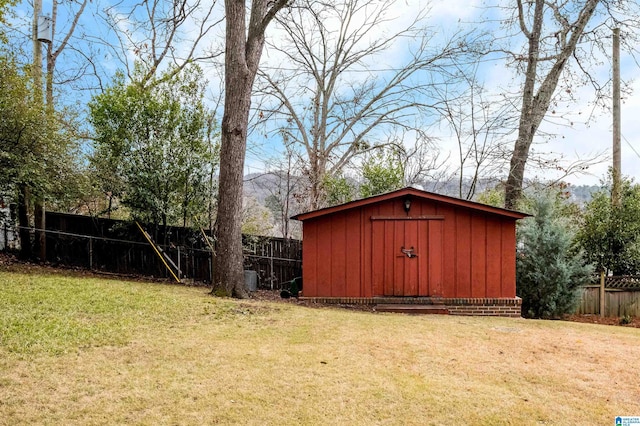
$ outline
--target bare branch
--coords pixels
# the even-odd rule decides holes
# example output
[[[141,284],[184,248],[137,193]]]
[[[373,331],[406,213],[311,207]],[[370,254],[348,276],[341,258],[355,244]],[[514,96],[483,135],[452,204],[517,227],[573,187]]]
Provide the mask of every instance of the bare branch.
[[[215,18],[217,1],[207,2],[200,0],[180,0],[169,2],[158,0],[152,0],[128,5],[121,2],[104,9],[102,17],[110,29],[111,34],[116,36],[118,45],[114,45],[105,38],[99,39],[100,43],[108,47],[124,66],[129,77],[133,75],[132,52],[134,60],[142,62],[146,71],[139,83],[143,86],[163,83],[155,78],[159,75],[158,71],[171,68],[172,73],[163,73],[163,80],[171,79],[183,70],[188,64],[213,59],[223,54],[223,50],[212,51],[201,46],[214,29],[222,23],[223,17]],[[125,9],[124,13],[119,11]]]
[[[278,44],[270,43],[268,50],[290,66],[273,68],[264,67],[260,70],[257,91],[266,99],[270,99],[272,106],[261,104],[264,120],[260,123],[267,128],[266,133],[284,132],[308,162],[312,208],[322,204],[322,182],[326,174],[334,174],[345,168],[354,157],[387,144],[384,133],[391,129],[417,130],[424,120],[436,115],[437,102],[431,102],[435,88],[441,80],[457,78],[448,71],[449,65],[474,52],[469,34],[455,33],[443,45],[435,45],[435,32],[422,26],[426,11],[419,13],[404,26],[393,25],[393,1],[374,2],[350,0],[343,3],[300,2],[305,7],[291,8],[278,20],[278,27],[285,35]],[[408,40],[417,40],[410,44],[410,58],[400,65],[383,66],[385,51]]]

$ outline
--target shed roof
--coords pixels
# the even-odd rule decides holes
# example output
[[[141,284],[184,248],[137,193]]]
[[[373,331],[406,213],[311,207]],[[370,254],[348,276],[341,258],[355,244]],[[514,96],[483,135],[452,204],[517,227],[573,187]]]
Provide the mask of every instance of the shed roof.
[[[292,219],[303,221],[343,211],[361,207],[393,199],[402,198],[409,196],[415,198],[435,201],[459,207],[467,208],[472,210],[514,219],[515,220],[524,218],[531,215],[521,212],[492,206],[459,198],[438,194],[409,187],[363,199],[353,201],[339,205],[299,214],[292,216]]]

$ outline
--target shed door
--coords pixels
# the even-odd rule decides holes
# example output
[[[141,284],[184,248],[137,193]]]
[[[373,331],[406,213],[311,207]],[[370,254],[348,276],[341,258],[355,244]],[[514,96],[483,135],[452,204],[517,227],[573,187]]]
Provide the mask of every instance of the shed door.
[[[378,296],[431,296],[440,295],[442,276],[442,220],[415,218],[386,218],[378,219],[373,217],[372,261],[373,271],[373,286],[374,294]]]

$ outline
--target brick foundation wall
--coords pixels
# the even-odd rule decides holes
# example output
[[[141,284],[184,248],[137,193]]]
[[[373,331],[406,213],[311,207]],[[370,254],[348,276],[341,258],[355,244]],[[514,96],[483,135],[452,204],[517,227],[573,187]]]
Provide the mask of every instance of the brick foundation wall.
[[[521,317],[521,307],[509,307],[485,305],[487,306],[449,306],[448,309],[450,315],[461,315],[484,316],[518,317]]]
[[[372,298],[350,297],[301,297],[300,299],[314,303],[331,304],[356,305],[361,304],[371,305],[384,304],[394,304],[439,305],[448,310],[449,314],[454,315],[493,316],[510,317],[521,317],[521,309],[522,301],[520,297],[512,298],[442,298],[420,297],[376,297]]]
[[[450,299],[446,302],[450,315],[468,315],[491,316],[516,317],[521,317],[521,311],[522,299],[518,297],[513,299],[499,298],[458,298]]]

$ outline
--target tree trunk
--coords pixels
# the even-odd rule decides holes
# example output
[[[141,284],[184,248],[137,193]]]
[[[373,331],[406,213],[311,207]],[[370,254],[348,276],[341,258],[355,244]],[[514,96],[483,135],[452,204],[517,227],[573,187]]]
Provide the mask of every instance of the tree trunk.
[[[255,0],[251,2],[251,9],[248,32],[245,19],[246,6],[244,0],[226,0],[225,5],[226,21],[225,80],[225,101],[221,132],[219,195],[218,217],[216,223],[217,243],[213,279],[213,292],[223,290],[228,295],[239,298],[249,297],[244,284],[241,224],[242,217],[243,177],[248,123],[252,89],[264,44],[264,31],[277,12],[286,4],[288,0],[277,0],[273,2],[266,0]]]
[[[35,232],[35,251],[41,263],[42,262],[46,262],[46,237],[45,204],[38,196],[34,202],[34,223],[36,231]]]
[[[552,57],[553,64],[544,78],[538,74],[538,63],[541,59],[540,47],[545,11],[545,2],[541,0],[536,0],[533,24],[530,30],[526,26],[523,15],[521,0],[518,0],[521,30],[528,40],[528,53],[518,135],[513,151],[509,173],[505,188],[505,208],[514,209],[522,194],[525,167],[528,157],[530,148],[539,126],[547,112],[558,84],[559,79],[568,60],[575,50],[577,44],[594,12],[599,0],[588,0],[582,8],[575,22],[571,23],[564,21],[564,27],[555,34],[562,39],[562,49]],[[536,92],[535,86],[536,81],[542,80]]]
[[[243,168],[245,155],[246,141],[246,127],[242,127],[242,112],[236,111],[227,115],[227,106],[225,106],[225,116],[222,123],[222,137],[221,162],[219,182],[219,195],[218,218],[216,222],[216,253],[214,267],[214,278],[213,287],[224,291],[229,295],[240,298],[248,297],[244,285],[242,236],[241,232],[242,218]],[[227,95],[234,90],[226,86]],[[240,101],[239,96],[234,102]]]
[[[244,163],[251,91],[253,82],[247,63],[245,43],[245,10],[244,1],[229,0],[225,2],[226,18],[225,97],[224,113],[221,130],[219,193],[218,218],[216,222],[216,231],[217,243],[214,267],[213,288],[218,291],[223,290],[227,295],[242,298],[249,297],[244,287],[242,240],[241,229]]]
[[[113,196],[111,192],[109,192],[108,197],[107,219],[111,219],[112,205],[113,200]]]
[[[309,151],[310,164],[309,169],[309,177],[311,185],[310,188],[310,209],[313,210],[319,209],[323,206],[325,199],[324,183],[325,173],[324,165],[321,165],[316,151]]]
[[[52,28],[52,39],[50,44],[49,42],[47,46],[46,63],[45,86],[45,96],[47,112],[48,115],[53,113],[53,75],[55,68],[57,56],[54,52],[53,45],[53,39],[56,34],[55,34],[57,19],[57,1],[53,1],[51,10],[52,14],[51,16]]]
[[[47,62],[45,78],[45,104],[47,117],[52,120],[53,116],[54,110],[53,87],[53,75],[55,68],[55,58],[49,53],[51,50],[50,44],[48,47]]]

